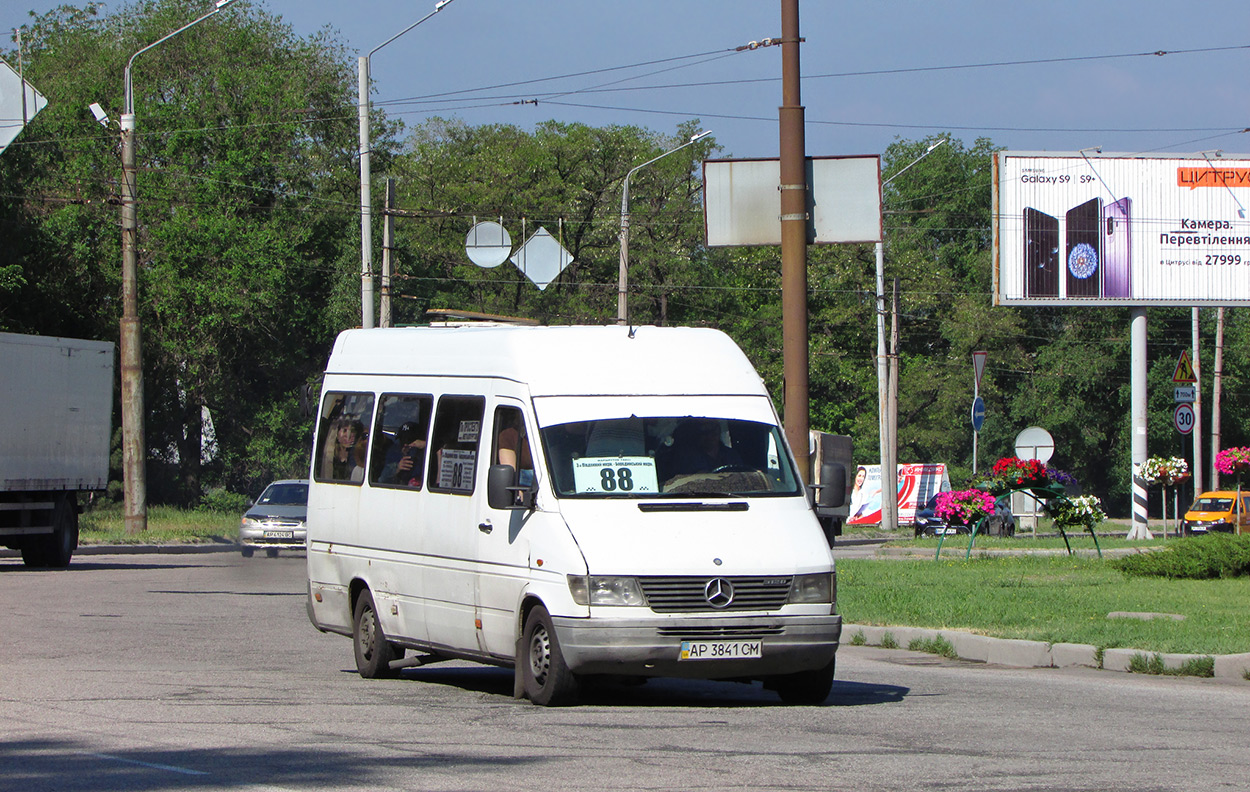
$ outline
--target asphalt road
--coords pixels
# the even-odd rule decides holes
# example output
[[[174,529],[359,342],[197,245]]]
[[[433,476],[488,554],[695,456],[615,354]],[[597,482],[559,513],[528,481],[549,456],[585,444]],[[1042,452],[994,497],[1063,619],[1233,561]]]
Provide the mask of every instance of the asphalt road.
[[[1150,677],[1077,669],[1009,669],[901,651],[845,646],[839,652],[838,683],[821,707],[785,707],[759,686],[661,680],[634,687],[607,686],[590,691],[576,709],[545,709],[511,698],[511,672],[464,663],[407,670],[401,680],[367,681],[356,676],[348,639],[317,633],[304,616],[303,559],[216,555],[82,556],[66,571],[27,571],[17,560],[0,561],[0,791],[87,790],[652,790],[1244,790],[1250,787],[1250,687],[1216,680]]]

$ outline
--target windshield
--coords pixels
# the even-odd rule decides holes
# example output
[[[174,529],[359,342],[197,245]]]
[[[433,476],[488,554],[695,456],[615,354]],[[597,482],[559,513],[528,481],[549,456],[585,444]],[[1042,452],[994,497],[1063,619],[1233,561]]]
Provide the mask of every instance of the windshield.
[[[1195,501],[1190,510],[1197,512],[1226,512],[1230,510],[1233,502],[1233,498],[1225,498],[1203,497]]]
[[[262,493],[257,505],[298,505],[303,506],[307,504],[308,496],[308,485],[301,483],[288,483],[284,484],[272,484]]]
[[[635,417],[566,423],[545,427],[541,432],[553,488],[560,497],[612,497],[789,495],[803,492],[784,448],[778,426],[739,419],[684,417]]]

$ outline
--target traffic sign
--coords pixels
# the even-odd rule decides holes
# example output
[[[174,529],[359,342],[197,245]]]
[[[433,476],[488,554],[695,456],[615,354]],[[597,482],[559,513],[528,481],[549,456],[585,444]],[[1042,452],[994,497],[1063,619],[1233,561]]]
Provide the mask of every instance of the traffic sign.
[[[1043,428],[1035,426],[1030,426],[1020,432],[1016,437],[1014,446],[1017,457],[1021,459],[1035,459],[1042,462],[1047,462],[1053,455],[1055,449],[1053,438],[1048,431]]]
[[[1181,403],[1176,406],[1174,414],[1174,425],[1178,432],[1182,434],[1187,435],[1191,433],[1194,427],[1195,421],[1195,416],[1192,406],[1188,403]]]
[[[1193,403],[1196,399],[1196,387],[1191,385],[1189,386],[1174,386],[1174,401],[1178,403]]]
[[[983,425],[985,414],[985,405],[983,399],[977,395],[973,401],[971,411],[971,418],[974,431],[979,432]]]
[[[983,375],[988,353],[984,351],[975,351],[972,353],[975,379],[974,389],[974,393],[979,393],[979,385]]]
[[[1197,382],[1197,378],[1189,355],[1188,350],[1183,350],[1178,360],[1173,377],[1173,382],[1179,384],[1191,384]]]

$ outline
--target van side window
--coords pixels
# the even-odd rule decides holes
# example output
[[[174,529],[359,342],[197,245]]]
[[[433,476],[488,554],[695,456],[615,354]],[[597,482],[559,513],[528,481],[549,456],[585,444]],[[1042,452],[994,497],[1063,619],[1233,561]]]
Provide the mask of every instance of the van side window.
[[[433,400],[429,394],[384,394],[380,397],[377,421],[373,434],[369,480],[372,485],[419,490],[422,486],[425,469],[425,462]]]
[[[473,490],[484,411],[484,397],[447,395],[440,398],[431,437],[427,480],[430,491],[471,494]]]
[[[530,486],[534,480],[534,468],[528,436],[521,410],[515,407],[500,406],[496,408],[494,419],[494,447],[490,464],[503,464],[511,466],[517,473],[517,485]]]
[[[325,394],[319,417],[317,452],[314,462],[314,478],[319,481],[359,485],[364,479],[368,434],[366,427],[372,425],[374,397],[372,393],[330,392]]]

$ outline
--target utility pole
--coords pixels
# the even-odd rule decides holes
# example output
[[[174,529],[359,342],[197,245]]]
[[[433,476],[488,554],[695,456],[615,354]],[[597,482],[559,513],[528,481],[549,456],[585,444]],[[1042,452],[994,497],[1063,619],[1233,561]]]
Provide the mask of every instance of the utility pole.
[[[1200,361],[1199,357],[1200,345],[1199,322],[1199,308],[1195,307],[1192,310],[1192,359],[1195,381],[1194,385],[1195,395],[1193,406],[1194,416],[1194,427],[1192,432],[1193,450],[1194,459],[1192,480],[1195,491],[1195,497],[1203,491],[1204,474],[1202,459],[1202,411]],[[1166,521],[1166,503],[1164,516]]]
[[[784,422],[786,436],[798,463],[802,478],[809,481],[809,360],[807,316],[807,268],[806,253],[808,224],[805,144],[805,110],[801,103],[800,72],[800,37],[798,0],[781,0],[782,29],[783,103],[779,110],[780,154],[780,204],[783,332]]]
[[[1221,414],[1220,410],[1222,381],[1224,318],[1224,308],[1220,306],[1217,310],[1217,321],[1215,343],[1212,400],[1212,446],[1211,450],[1212,470],[1211,490],[1219,490],[1219,470],[1214,467],[1214,461],[1221,448]],[[1195,497],[1201,494],[1201,491],[1195,493]]]
[[[391,298],[392,256],[394,233],[394,217],[392,213],[395,201],[395,182],[393,178],[387,178],[386,185],[384,212],[383,252],[380,288],[379,313],[379,327],[385,328],[392,327]]]

